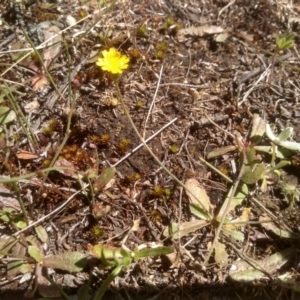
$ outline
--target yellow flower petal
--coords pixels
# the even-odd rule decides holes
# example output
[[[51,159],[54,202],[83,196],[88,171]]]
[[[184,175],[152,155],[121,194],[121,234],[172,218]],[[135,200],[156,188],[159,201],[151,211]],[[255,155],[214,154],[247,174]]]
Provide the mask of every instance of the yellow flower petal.
[[[107,50],[102,51],[102,54],[103,58],[98,58],[98,61],[95,63],[99,66],[100,66],[103,71],[107,71],[113,74],[122,74],[124,70],[128,69],[129,59],[127,56],[123,55],[118,51],[114,48],[110,48],[108,52]]]

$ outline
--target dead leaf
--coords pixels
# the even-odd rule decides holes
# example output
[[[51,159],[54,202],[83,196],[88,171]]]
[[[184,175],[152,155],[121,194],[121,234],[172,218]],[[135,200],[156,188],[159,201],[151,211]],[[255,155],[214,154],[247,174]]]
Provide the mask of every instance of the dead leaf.
[[[173,239],[177,239],[179,238],[187,235],[209,224],[209,223],[203,220],[194,220],[192,221],[180,223],[180,229],[178,223],[171,223],[168,227],[167,226],[163,232],[163,234],[165,237],[169,237],[170,235]]]
[[[39,107],[40,109],[40,105],[38,101],[36,100],[34,100],[28,103],[24,106],[24,109],[26,113],[33,113],[37,114],[38,112]]]
[[[184,38],[188,36],[197,37],[201,37],[205,35],[218,34],[222,33],[225,31],[222,27],[218,26],[210,25],[202,25],[204,26],[192,27],[186,28],[178,30],[177,37],[180,42],[184,40]]]
[[[57,55],[59,54],[60,50],[60,45],[62,41],[61,31],[59,27],[52,25],[44,30],[44,41],[51,39],[51,41],[47,43],[47,47],[44,51],[43,56],[44,62],[46,67],[48,67]]]
[[[9,207],[15,209],[16,211],[20,211],[21,210],[19,202],[18,202],[13,194],[6,188],[2,185],[0,185],[0,208],[7,207]]]
[[[140,229],[140,224],[141,218],[137,218],[139,219],[134,220],[133,226],[131,227],[130,232],[134,232],[138,231],[139,227]]]
[[[25,150],[19,149],[16,154],[17,158],[22,160],[26,160],[37,159],[38,157],[39,156],[31,152]]]
[[[188,179],[185,183],[185,185],[192,193],[192,194],[188,191],[186,189],[186,193],[188,197],[189,197],[192,204],[199,205],[202,209],[202,205],[209,213],[211,210],[211,205],[210,200],[206,192],[206,191],[196,179],[190,178],[192,179]],[[197,197],[196,199],[194,196],[194,195]],[[201,204],[199,202],[200,200]]]
[[[220,267],[223,267],[228,265],[228,257],[229,257],[226,251],[226,245],[218,241],[217,241],[215,245],[215,251],[214,255],[215,261]]]
[[[40,89],[46,84],[48,83],[48,78],[43,74],[39,74],[35,76],[34,76],[31,81],[31,85],[33,89],[34,90],[36,91]]]
[[[75,165],[71,162],[65,159],[60,159],[55,162],[54,167],[65,167],[69,169],[63,169],[65,170],[60,169],[56,170],[60,173],[66,176],[68,176],[77,179],[78,177],[76,170],[76,169]]]
[[[104,205],[98,202],[96,202],[96,203],[92,205],[92,211],[95,218],[97,220],[106,215],[111,211],[111,206],[109,205]]]

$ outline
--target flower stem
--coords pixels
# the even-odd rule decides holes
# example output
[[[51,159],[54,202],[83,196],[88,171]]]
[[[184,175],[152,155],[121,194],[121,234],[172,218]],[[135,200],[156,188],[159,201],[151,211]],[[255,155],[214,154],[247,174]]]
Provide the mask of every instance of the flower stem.
[[[115,84],[119,101],[120,101],[125,114],[132,127],[142,143],[149,153],[162,169],[180,186],[182,187],[194,196],[198,201],[201,204],[202,208],[209,217],[211,219],[212,217],[203,205],[198,197],[184,185],[185,184],[181,181],[164,166],[159,159],[145,142],[143,138],[136,127],[129,113],[121,95],[117,79],[116,81],[115,79]]]

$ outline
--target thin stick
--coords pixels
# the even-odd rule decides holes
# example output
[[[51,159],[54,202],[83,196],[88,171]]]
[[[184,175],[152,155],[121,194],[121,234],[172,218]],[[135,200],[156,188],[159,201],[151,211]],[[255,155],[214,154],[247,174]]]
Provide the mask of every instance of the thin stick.
[[[162,77],[163,65],[161,67],[159,76],[155,92],[153,98],[152,102],[148,111],[148,113],[145,121],[143,135],[143,140],[145,137],[146,125],[148,121],[150,115],[154,105],[155,101],[158,91],[160,85],[161,77]]]
[[[142,142],[140,145],[135,148],[116,163],[113,165],[112,166],[112,167],[116,167],[117,166],[126,159],[130,156],[134,154],[136,152],[142,147],[145,145]],[[178,119],[179,118],[175,118],[165,125],[158,131],[145,140],[145,143],[149,142],[151,140],[159,134],[166,128],[168,127]]]
[[[41,223],[45,220],[52,216],[56,215],[58,213],[66,206],[70,203],[71,203],[75,196],[82,192],[87,186],[88,188],[88,184],[86,184],[83,188],[75,193],[61,205],[47,215],[34,222],[28,226],[12,235],[15,236],[17,236],[23,232]]]

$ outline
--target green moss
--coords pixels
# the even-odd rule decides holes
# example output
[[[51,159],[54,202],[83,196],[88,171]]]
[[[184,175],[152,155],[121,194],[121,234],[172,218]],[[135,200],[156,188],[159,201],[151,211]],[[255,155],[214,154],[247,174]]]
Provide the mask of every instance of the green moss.
[[[140,100],[139,99],[136,103],[136,108],[139,109],[143,107],[143,102]]]
[[[170,146],[170,148],[169,148],[171,152],[175,154],[176,153],[179,151],[179,147],[178,146],[174,144],[175,145]]]

